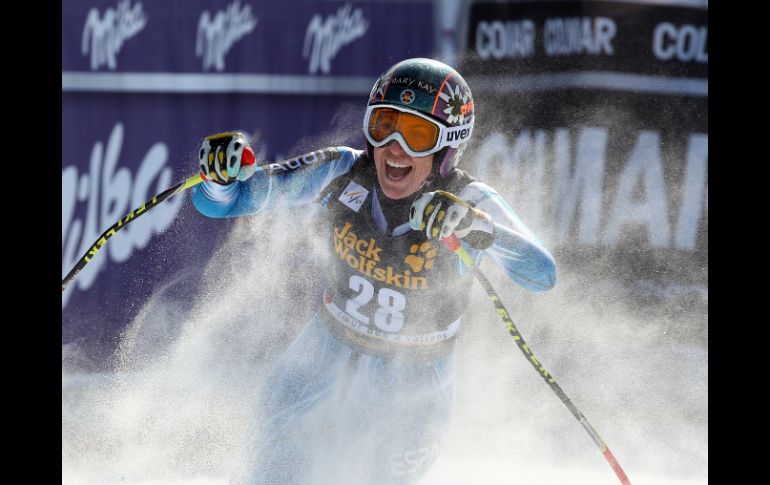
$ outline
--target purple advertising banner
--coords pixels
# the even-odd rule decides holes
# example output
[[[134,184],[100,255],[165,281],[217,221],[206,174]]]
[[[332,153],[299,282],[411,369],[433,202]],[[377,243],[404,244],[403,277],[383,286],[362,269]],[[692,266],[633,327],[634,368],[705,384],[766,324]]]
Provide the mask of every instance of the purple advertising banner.
[[[429,53],[433,43],[433,2],[350,2],[293,0],[287,1],[205,0],[144,2],[132,0],[94,1],[68,0],[62,5],[62,71],[92,72],[191,73],[219,72],[296,75],[339,75],[371,77],[379,75],[384,63],[394,63],[401,58]]]
[[[401,58],[433,55],[433,2],[313,2],[177,1],[143,2],[124,0],[107,2],[71,0],[62,5],[62,273],[63,277],[109,226],[162,191],[198,172],[197,151],[204,136],[237,129],[249,135],[262,161],[273,161],[332,145],[363,146],[360,124],[369,92],[378,75]],[[232,221],[213,220],[200,215],[191,205],[187,191],[166,201],[113,236],[62,294],[62,342],[79,344],[96,365],[111,354],[118,335],[154,291],[170,280],[183,278],[185,291],[193,292],[208,257],[226,236]]]

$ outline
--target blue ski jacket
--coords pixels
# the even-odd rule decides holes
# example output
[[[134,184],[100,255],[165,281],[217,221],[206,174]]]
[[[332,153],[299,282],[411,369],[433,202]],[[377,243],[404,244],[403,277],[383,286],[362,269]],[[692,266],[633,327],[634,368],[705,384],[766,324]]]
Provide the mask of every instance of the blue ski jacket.
[[[470,273],[456,255],[439,247],[440,243],[426,238],[422,231],[412,231],[408,226],[408,205],[402,216],[407,222],[386,220],[384,213],[396,218],[388,208],[397,204],[379,195],[375,169],[364,151],[343,147],[332,147],[279,163],[264,165],[248,180],[224,186],[206,181],[193,188],[192,201],[198,211],[209,217],[220,218],[243,216],[319,202],[328,209],[330,224],[330,257],[324,300],[331,327],[343,340],[374,352],[389,353],[392,348],[407,348],[415,354],[422,348],[432,351],[441,346],[434,344],[453,341],[469,299]],[[493,222],[494,243],[482,251],[462,242],[464,249],[479,263],[485,254],[497,263],[513,281],[531,291],[544,291],[554,287],[556,280],[555,262],[551,255],[496,191],[485,183],[463,174],[462,182],[455,185],[459,191],[456,195],[489,215]]]

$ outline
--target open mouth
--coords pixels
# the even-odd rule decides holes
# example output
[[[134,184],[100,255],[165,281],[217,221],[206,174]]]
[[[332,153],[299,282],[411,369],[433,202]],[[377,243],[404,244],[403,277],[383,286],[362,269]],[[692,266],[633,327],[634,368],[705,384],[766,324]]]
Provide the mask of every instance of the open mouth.
[[[395,181],[399,181],[405,178],[412,169],[412,166],[408,165],[402,164],[397,163],[390,160],[386,160],[385,167],[385,172],[388,179]]]

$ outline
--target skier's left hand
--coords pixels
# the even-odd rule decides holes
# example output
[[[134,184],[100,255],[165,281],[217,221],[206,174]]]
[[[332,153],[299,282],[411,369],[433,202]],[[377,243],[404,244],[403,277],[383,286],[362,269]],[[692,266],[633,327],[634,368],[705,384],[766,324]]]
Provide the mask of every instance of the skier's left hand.
[[[438,238],[443,239],[453,234],[467,242],[476,249],[486,249],[494,243],[493,224],[489,215],[450,193],[441,191],[423,193],[413,203],[410,210],[410,227],[415,230],[424,230],[428,239]]]

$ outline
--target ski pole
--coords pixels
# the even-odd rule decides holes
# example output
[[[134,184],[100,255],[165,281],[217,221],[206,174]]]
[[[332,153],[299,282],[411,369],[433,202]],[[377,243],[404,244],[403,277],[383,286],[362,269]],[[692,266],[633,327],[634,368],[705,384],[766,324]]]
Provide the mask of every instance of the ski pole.
[[[631,485],[630,481],[617,460],[606,444],[579,409],[570,400],[552,376],[532,352],[519,332],[490,282],[475,264],[473,259],[462,246],[458,237],[454,234],[442,240],[449,249],[455,252],[468,267],[473,270],[475,275],[485,290],[510,334],[527,359],[563,403],[589,434],[623,485]],[[443,195],[460,204],[470,207],[466,202],[449,193],[441,191]]]
[[[67,286],[106,243],[113,236],[120,230],[157,205],[174,195],[207,180],[203,174],[200,173],[167,189],[157,195],[119,220],[104,232],[91,246],[62,281],[62,293]]]
[[[209,179],[202,172],[165,190],[115,223],[96,240],[62,281],[62,292],[85,266],[107,242],[118,231],[157,205],[176,194],[181,192]],[[270,176],[280,175],[313,166],[317,162],[334,158],[337,154],[335,149],[323,149],[298,157],[275,163],[269,163],[256,167],[255,171]]]

